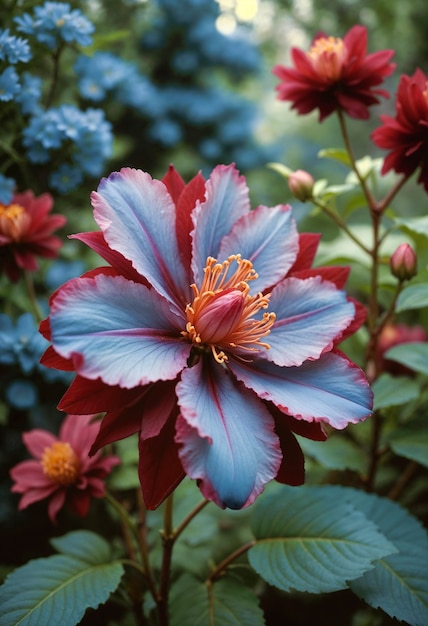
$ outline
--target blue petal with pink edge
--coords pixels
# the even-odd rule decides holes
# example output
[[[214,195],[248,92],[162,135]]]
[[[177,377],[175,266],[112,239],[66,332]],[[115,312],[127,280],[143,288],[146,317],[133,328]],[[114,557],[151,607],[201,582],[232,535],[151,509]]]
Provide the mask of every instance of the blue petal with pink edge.
[[[347,300],[345,292],[336,289],[335,284],[322,280],[319,276],[303,280],[292,278],[285,279],[273,289],[268,309],[276,314],[276,320],[267,339],[270,349],[265,353],[265,358],[272,361],[281,366],[298,366],[308,359],[318,359],[322,353],[332,348],[334,340],[347,328],[354,318],[355,314],[355,306]]]
[[[283,411],[297,418],[309,421],[323,421],[338,429],[343,429],[349,423],[356,423],[368,416],[372,408],[372,393],[362,371],[343,356],[333,353],[326,353],[316,361],[309,361],[298,367],[281,367],[271,362],[261,359],[246,363],[230,358],[229,366],[239,380],[243,381],[246,386],[254,390],[259,397],[271,401]]]
[[[107,384],[130,388],[159,380],[172,380],[185,365],[190,352],[190,345],[185,343],[180,335],[180,328],[185,322],[172,313],[167,302],[153,290],[119,276],[107,276],[100,274],[93,279],[80,278],[71,280],[58,292],[52,303],[50,319],[53,347],[63,358],[72,358],[77,372],[84,377],[92,380],[98,377]]]
[[[213,170],[209,179],[206,183],[206,200],[202,203],[198,203],[192,215],[195,227],[193,231],[193,253],[192,268],[196,284],[200,284],[202,280],[207,257],[212,256],[217,258],[222,238],[229,233],[234,223],[243,215],[250,211],[250,206],[248,188],[244,177],[240,176],[238,172],[233,165],[228,166],[220,165]]]
[[[239,253],[242,257],[252,262],[259,277],[250,283],[251,293],[257,293],[271,287],[284,278],[296,259],[299,248],[299,241],[297,229],[289,205],[279,205],[271,208],[261,206],[240,218],[233,227],[230,233],[223,238],[218,256],[220,263],[231,255]]]
[[[162,295],[182,308],[190,298],[190,289],[180,257],[175,232],[175,206],[163,183],[153,179],[145,172],[124,167],[120,172],[116,172],[101,181],[97,192],[93,192],[92,199],[95,219],[101,229],[109,246],[131,261],[134,268]]]
[[[250,504],[263,489],[265,484],[276,476],[282,458],[278,438],[274,431],[274,421],[264,404],[252,393],[234,379],[226,368],[216,363],[208,365],[201,360],[197,365],[183,371],[182,378],[176,388],[181,415],[178,419],[176,441],[181,445],[179,453],[184,469],[190,477],[199,481],[200,488],[205,497],[216,502],[219,506],[238,509]]]

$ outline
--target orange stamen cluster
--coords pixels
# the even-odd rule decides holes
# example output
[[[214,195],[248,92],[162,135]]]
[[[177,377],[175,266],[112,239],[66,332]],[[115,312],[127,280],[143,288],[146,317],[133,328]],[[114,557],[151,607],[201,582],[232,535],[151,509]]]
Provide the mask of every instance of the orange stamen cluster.
[[[26,216],[25,208],[17,204],[4,205],[0,203],[0,232],[15,241],[19,241],[21,232],[22,232]]]
[[[216,361],[222,363],[228,359],[224,350],[232,349],[257,350],[261,347],[270,348],[269,344],[259,341],[269,333],[276,317],[274,313],[264,313],[262,319],[253,319],[259,310],[268,308],[270,294],[265,295],[261,293],[251,296],[248,282],[258,277],[250,261],[242,259],[240,255],[232,255],[222,263],[218,263],[214,257],[208,257],[201,286],[191,285],[194,295],[194,301],[188,304],[185,311],[187,318],[186,330],[181,333],[193,343],[195,347],[210,349]],[[229,270],[232,263],[236,263],[237,267],[231,275]]]
[[[50,478],[54,482],[63,486],[67,486],[76,482],[79,475],[80,467],[80,460],[69,443],[65,442],[55,442],[49,447],[45,448],[41,459],[41,463],[44,474]]]
[[[324,75],[327,79],[336,80],[340,77],[346,54],[346,48],[342,39],[330,36],[328,37],[321,37],[316,40],[307,54],[312,61],[314,67],[319,74]]]

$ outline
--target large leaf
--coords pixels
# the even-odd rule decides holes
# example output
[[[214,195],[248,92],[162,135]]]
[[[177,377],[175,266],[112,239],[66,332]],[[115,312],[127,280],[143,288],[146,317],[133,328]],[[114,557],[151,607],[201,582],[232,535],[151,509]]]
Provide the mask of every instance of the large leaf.
[[[74,626],[80,622],[87,608],[95,608],[106,601],[110,595],[117,587],[123,574],[123,566],[118,562],[111,562],[110,548],[106,541],[94,533],[87,531],[77,531],[56,539],[51,542],[64,553],[46,558],[36,559],[10,573],[0,591],[0,626],[42,626],[57,624],[64,626]]]
[[[419,385],[413,380],[407,377],[393,377],[388,374],[383,374],[372,384],[372,389],[374,393],[374,409],[377,409],[405,404],[417,398],[419,394]]]
[[[406,288],[399,294],[396,305],[396,312],[401,312],[406,310],[423,308],[428,306],[428,283],[418,283],[409,286]]]
[[[170,605],[171,626],[181,626],[185,625],[200,626],[257,626],[263,626],[265,622],[255,594],[233,577],[229,576],[211,585],[205,584],[189,575],[185,575],[171,588]]]
[[[250,563],[260,576],[268,582],[286,591],[293,589],[315,593],[329,592],[346,588],[348,580],[354,579],[373,567],[371,562],[395,551],[394,547],[361,512],[356,510],[349,501],[343,501],[327,487],[302,487],[298,488],[284,487],[281,496],[277,493],[259,500],[253,510],[252,528],[257,541],[248,554]]]
[[[395,221],[398,226],[402,229],[414,233],[428,237],[428,216],[424,216],[422,217],[416,217],[412,218],[406,217],[405,219],[401,218],[397,218]]]
[[[385,358],[398,362],[417,372],[428,375],[428,343],[418,342],[412,342],[394,346],[385,353]]]
[[[412,626],[426,626],[428,622],[428,534],[417,519],[396,503],[384,498],[354,490],[336,487],[338,497],[351,497],[354,505],[365,513],[372,522],[376,523],[384,535],[395,545],[399,552],[383,557],[375,562],[373,569],[364,573],[362,577],[350,582],[351,589],[373,607],[379,607],[391,616],[406,622]]]

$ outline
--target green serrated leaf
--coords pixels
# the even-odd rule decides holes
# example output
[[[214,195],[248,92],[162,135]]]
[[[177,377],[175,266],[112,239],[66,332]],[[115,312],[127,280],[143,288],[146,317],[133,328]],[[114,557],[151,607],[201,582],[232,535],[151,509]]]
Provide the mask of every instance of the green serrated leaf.
[[[349,586],[355,593],[373,607],[380,608],[389,615],[414,626],[426,626],[428,622],[428,575],[427,571],[428,555],[428,534],[417,519],[396,503],[385,498],[355,490],[335,487],[339,497],[352,499],[353,505],[366,514],[369,519],[377,525],[385,537],[397,547],[398,553],[383,557],[376,561],[373,569],[364,573],[361,578],[351,581]]]
[[[383,374],[372,384],[372,389],[374,393],[374,409],[377,409],[406,404],[419,396],[419,385],[413,380],[407,377],[394,377],[387,374]]]
[[[389,442],[391,448],[397,455],[417,462],[425,467],[428,467],[428,431],[426,429],[416,430],[399,431],[395,433]]]
[[[94,564],[106,562],[111,558],[111,551],[108,542],[101,536],[91,531],[80,530],[70,532],[60,537],[53,538],[49,541],[57,551],[63,554],[77,558],[89,564]]]
[[[188,624],[194,626],[250,626],[263,626],[265,622],[255,594],[232,576],[228,576],[211,585],[207,585],[190,576],[184,576],[171,588],[170,604],[171,626],[181,626]]]
[[[326,487],[302,487],[298,488],[284,487],[282,498],[276,494],[259,500],[253,509],[252,528],[257,541],[248,554],[250,564],[263,579],[285,591],[292,589],[314,593],[329,592],[346,588],[348,581],[359,577],[364,572],[373,567],[373,561],[395,551],[394,546],[377,531],[376,526],[348,502],[344,502]]]
[[[385,358],[395,361],[417,372],[428,375],[428,343],[424,342],[411,342],[403,344],[397,345],[388,350],[385,354]]]
[[[301,437],[297,437],[304,454],[314,459],[324,467],[333,470],[344,470],[348,469],[360,472],[363,472],[367,466],[367,461],[364,454],[361,449],[351,441],[339,435],[334,435],[323,442],[314,441]]]
[[[117,562],[107,562],[110,556],[108,544],[100,537],[94,533],[83,531],[77,531],[52,541],[63,551],[81,555],[86,548],[85,558],[78,558],[69,554],[62,554],[33,560],[12,572],[0,588],[0,626],[45,626],[49,624],[61,624],[61,626],[74,626],[80,622],[87,608],[96,608],[107,600],[109,596],[117,587],[123,574],[123,566]]]
[[[396,305],[396,313],[408,310],[422,308],[428,306],[428,283],[419,283],[411,285],[406,288],[399,294]]]

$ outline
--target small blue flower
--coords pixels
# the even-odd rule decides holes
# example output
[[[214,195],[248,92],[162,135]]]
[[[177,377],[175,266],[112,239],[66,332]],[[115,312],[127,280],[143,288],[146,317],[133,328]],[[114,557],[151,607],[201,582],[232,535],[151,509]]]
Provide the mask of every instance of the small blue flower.
[[[68,193],[74,189],[82,182],[83,174],[81,170],[76,167],[64,163],[59,166],[59,168],[51,173],[49,179],[49,183],[52,188],[55,189],[61,193]]]
[[[42,82],[40,78],[29,73],[25,72],[22,76],[22,83],[20,92],[16,99],[20,106],[21,112],[25,115],[34,114],[40,111],[39,106],[39,102],[41,97],[42,87]]]
[[[72,43],[74,42],[82,46],[86,46],[91,45],[92,41],[91,35],[94,30],[93,24],[77,9],[72,9],[68,3],[54,2],[46,2],[43,6],[35,7],[33,16],[27,13],[17,17],[15,19],[19,31],[35,37],[37,41],[44,44],[51,49],[55,49],[61,42]]]
[[[55,290],[64,283],[71,279],[80,275],[85,271],[85,263],[80,260],[69,261],[63,260],[57,260],[50,265],[46,273],[45,279],[47,288],[53,291]]]
[[[177,144],[182,138],[182,131],[180,125],[174,120],[168,118],[164,118],[155,122],[149,129],[149,137],[153,140],[164,146],[171,147]]]
[[[0,30],[0,60],[6,61],[11,64],[15,64],[19,62],[28,62],[32,57],[29,44],[27,40],[19,37],[14,36],[9,34],[9,29]]]
[[[5,390],[5,395],[6,399],[11,406],[16,409],[21,410],[29,409],[37,404],[38,400],[38,392],[36,386],[31,381],[23,379],[16,379],[9,383]]]
[[[13,99],[19,92],[20,88],[18,75],[13,67],[7,67],[0,75],[0,101],[9,101]]]
[[[11,203],[13,195],[14,190],[16,186],[16,183],[14,179],[5,176],[0,173],[0,203],[6,205]]]
[[[38,363],[41,356],[49,343],[39,334],[37,325],[31,313],[23,313],[17,320],[15,325],[8,315],[0,314],[0,363],[9,364],[17,364],[25,374],[30,373]]]

